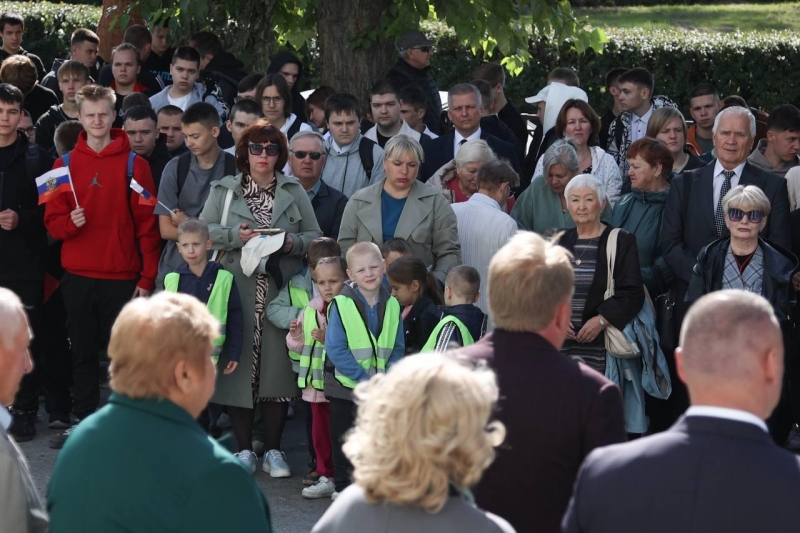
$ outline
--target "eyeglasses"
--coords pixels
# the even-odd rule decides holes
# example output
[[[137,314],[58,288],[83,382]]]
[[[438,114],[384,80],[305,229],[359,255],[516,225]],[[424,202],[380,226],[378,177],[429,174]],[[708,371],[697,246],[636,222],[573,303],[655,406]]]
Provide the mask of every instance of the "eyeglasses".
[[[758,224],[761,222],[764,216],[764,212],[760,210],[753,210],[746,212],[740,209],[734,208],[729,208],[727,213],[729,218],[732,222],[738,222],[742,220],[746,216],[751,223]]]
[[[419,50],[424,53],[428,53],[433,51],[433,47],[431,46],[421,46],[417,47],[413,47],[413,49],[418,50]]]
[[[296,158],[301,160],[306,158],[307,156],[311,158],[311,160],[317,161],[322,157],[323,153],[315,151],[290,151]]]
[[[35,127],[32,126],[28,128],[18,128],[18,131],[20,131],[24,133],[30,137],[31,135],[35,134]]]
[[[281,104],[284,100],[283,98],[279,96],[273,97],[266,96],[262,96],[261,101],[266,104],[269,105],[277,105]]]
[[[248,147],[250,155],[259,156],[266,150],[267,156],[276,156],[280,153],[281,149],[279,145],[274,144],[270,144],[266,146],[259,144],[250,143]]]
[[[508,188],[509,198],[513,198],[515,195],[513,190],[511,187],[509,182],[503,182]]]

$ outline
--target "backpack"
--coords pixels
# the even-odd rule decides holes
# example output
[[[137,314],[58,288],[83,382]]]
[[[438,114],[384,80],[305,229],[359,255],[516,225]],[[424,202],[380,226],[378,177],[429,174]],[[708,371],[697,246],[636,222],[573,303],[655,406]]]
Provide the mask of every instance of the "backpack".
[[[370,182],[374,165],[373,148],[376,144],[374,141],[362,136],[358,149],[362,165],[367,177]]]
[[[177,195],[179,197],[188,176],[192,153],[189,151],[178,156],[177,169]],[[225,159],[224,163],[225,167],[224,171],[226,176],[231,175],[236,175],[236,157],[229,153],[223,151]]]

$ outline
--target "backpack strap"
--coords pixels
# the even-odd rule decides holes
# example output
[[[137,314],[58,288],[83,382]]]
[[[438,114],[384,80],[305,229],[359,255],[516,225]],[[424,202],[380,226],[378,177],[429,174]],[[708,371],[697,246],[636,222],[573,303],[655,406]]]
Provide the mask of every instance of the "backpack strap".
[[[294,135],[299,132],[301,125],[301,120],[298,116],[294,122],[289,128],[286,135],[287,140],[291,140]]]
[[[28,142],[25,154],[25,165],[27,174],[30,179],[36,179],[42,172],[40,160],[41,151],[39,146],[36,143]]]
[[[69,152],[64,153],[61,158],[63,163],[63,166],[69,168],[71,151],[67,151]]]
[[[371,179],[374,165],[373,148],[376,143],[370,139],[362,137],[358,149],[362,165],[367,177],[368,183]]]
[[[134,177],[134,162],[137,154],[135,152],[131,151],[128,158],[126,178],[129,189],[130,189],[130,185]]]
[[[177,168],[177,193],[179,197],[183,187],[187,179],[191,160],[191,152],[185,152],[178,157]]]
[[[224,151],[224,168],[225,176],[235,176],[237,172],[236,165],[236,158],[234,155]]]

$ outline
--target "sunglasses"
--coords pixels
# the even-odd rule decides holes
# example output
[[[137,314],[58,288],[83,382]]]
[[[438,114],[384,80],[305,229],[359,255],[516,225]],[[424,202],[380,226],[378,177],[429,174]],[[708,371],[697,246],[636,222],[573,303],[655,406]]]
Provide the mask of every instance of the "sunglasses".
[[[266,147],[260,144],[249,144],[248,148],[251,155],[258,156],[262,154],[266,150],[267,156],[277,156],[281,150],[279,145],[271,144],[266,146]]]
[[[430,46],[421,46],[419,47],[414,47],[414,49],[422,51],[423,53],[427,53],[432,51],[434,47]]]
[[[742,220],[746,216],[751,223],[757,224],[761,222],[764,216],[763,211],[759,210],[753,210],[746,212],[740,209],[734,208],[728,208],[728,215],[729,219],[733,222],[738,222]]]
[[[317,161],[324,155],[320,152],[314,151],[291,151],[297,159],[301,160],[306,158],[307,156],[311,158],[311,160]]]

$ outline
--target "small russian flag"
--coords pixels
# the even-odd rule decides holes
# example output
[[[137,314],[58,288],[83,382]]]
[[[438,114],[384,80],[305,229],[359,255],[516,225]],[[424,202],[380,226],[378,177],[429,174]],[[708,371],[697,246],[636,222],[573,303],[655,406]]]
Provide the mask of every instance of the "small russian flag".
[[[155,206],[158,200],[150,193],[141,186],[135,179],[131,179],[130,185],[131,189],[132,189],[140,195],[139,204],[144,205]]]
[[[71,192],[73,191],[70,173],[68,167],[61,167],[50,171],[35,179],[39,198],[38,204],[40,205],[47,202],[63,192]]]

